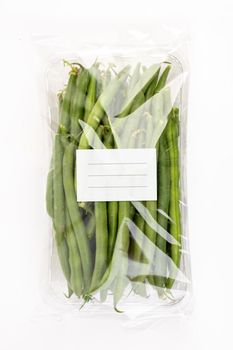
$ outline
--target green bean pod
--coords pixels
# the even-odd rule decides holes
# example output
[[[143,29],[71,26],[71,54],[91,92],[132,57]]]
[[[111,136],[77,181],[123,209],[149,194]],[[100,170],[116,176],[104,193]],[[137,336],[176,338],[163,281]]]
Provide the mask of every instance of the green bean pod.
[[[95,217],[94,213],[90,215],[86,228],[87,236],[90,239],[92,239],[95,233],[96,224],[95,221]]]
[[[153,77],[152,81],[151,81],[149,86],[148,87],[148,88],[145,93],[146,99],[147,100],[151,98],[156,93],[156,89],[158,81],[161,68],[159,68]]]
[[[108,89],[104,90],[103,92],[95,104],[88,118],[87,123],[95,130],[97,129],[101,121],[105,114],[105,112],[104,108],[108,108],[107,107],[111,102],[113,98],[120,89],[121,88],[123,83],[126,78],[127,77],[129,68],[127,67],[119,73],[117,77],[110,82],[108,86]],[[90,146],[85,134],[83,132],[79,143],[79,149],[86,149],[90,148]]]
[[[54,204],[54,213],[53,222],[55,230],[55,240],[58,254],[62,270],[66,279],[69,285],[70,277],[69,253],[65,236],[65,200],[63,187],[62,170],[63,149],[63,145],[61,139],[61,135],[55,135],[54,155],[54,159],[53,182]]]
[[[144,240],[142,235],[137,235],[137,231],[136,233],[137,237],[137,242],[135,242],[134,237],[132,240],[131,247],[133,247],[132,251],[130,251],[130,258],[134,262],[138,263],[138,268],[135,272],[134,270],[136,276],[131,280],[132,286],[135,293],[143,297],[146,297],[146,286],[144,282],[145,281],[145,277],[143,271],[142,273],[142,268],[144,261],[144,255],[143,242]],[[145,221],[139,213],[136,213],[133,219],[134,222],[138,229],[142,232],[144,232],[145,226]]]
[[[159,68],[156,75],[155,74],[154,80],[148,88],[146,96],[149,98],[160,92],[164,88],[166,84],[167,80],[171,67],[172,66],[168,65],[163,72],[159,78],[159,74],[161,69]],[[160,247],[167,243],[165,241],[161,236],[157,237],[157,234],[147,222],[145,225],[145,234],[155,245],[157,240]],[[146,207],[152,216],[155,221],[160,220],[164,221],[165,218],[158,217],[157,211],[158,201],[157,197],[157,201],[150,201],[146,202]],[[161,157],[165,158],[165,155],[160,153],[164,153],[165,151],[164,147],[160,150],[161,152],[158,151],[160,142],[158,142],[157,149],[157,165],[160,159],[160,163],[158,171],[160,179],[165,176],[168,169],[164,171],[163,159],[161,164]],[[155,276],[150,275],[148,278],[149,283],[153,285],[158,284],[160,285],[164,283],[163,278],[161,279]],[[152,116],[154,113],[158,113],[156,109],[160,108],[159,107],[157,102],[156,106],[151,105],[151,110]],[[152,267],[156,258],[152,251],[149,259]],[[160,206],[162,205],[161,200],[163,204],[163,199],[161,199],[162,194],[160,189]],[[149,119],[148,122],[148,129],[154,130],[152,125],[149,126]],[[164,145],[164,140],[165,136],[161,135],[161,141]],[[161,187],[163,192],[163,186],[160,180]],[[151,135],[150,130],[148,130],[148,135]],[[148,140],[148,143],[151,144],[150,140]],[[166,183],[166,179],[164,179],[165,184]]]
[[[60,263],[63,273],[67,281],[69,287],[71,272],[69,262],[69,252],[65,235],[60,235],[55,232],[55,238],[56,246]]]
[[[71,128],[70,132],[72,136],[76,139],[78,139],[81,129],[80,125],[79,124],[79,120],[84,118],[84,112],[86,96],[87,88],[89,81],[89,73],[87,69],[83,68],[78,76],[76,80],[76,85],[72,95],[70,107]]]
[[[100,281],[103,276],[107,266],[108,243],[108,237],[107,214],[107,207],[106,202],[95,202],[95,207],[96,229],[96,251],[94,269],[92,277],[91,286],[91,290],[95,289],[99,284]]]
[[[69,254],[70,277],[70,286],[73,292],[79,297],[82,295],[83,285],[82,266],[80,256],[80,252],[79,252],[75,236],[73,230],[68,211],[66,209],[66,238]]]
[[[60,95],[59,101],[60,123],[58,130],[58,133],[55,137],[54,150],[54,154],[53,185],[54,211],[54,226],[57,234],[63,234],[65,227],[65,199],[63,185],[63,158],[64,148],[67,142],[66,134],[69,130],[70,124],[70,106],[76,83],[78,70],[76,68],[72,68],[67,86],[65,93],[63,97]]]
[[[109,238],[108,257],[108,262],[110,262],[111,261],[115,245],[117,235],[118,219],[117,221],[118,213],[118,202],[114,201],[108,203],[108,220],[109,234]]]
[[[169,73],[171,69],[171,65],[169,64],[164,70],[160,77],[156,86],[156,88],[154,92],[154,94],[158,93],[159,92],[165,87]]]
[[[111,261],[113,253],[116,240],[117,233],[118,217],[118,203],[117,201],[107,202],[108,222],[108,264]],[[112,133],[108,131],[108,132],[105,131],[103,140],[105,147],[109,149],[114,148],[113,141],[113,137]]]
[[[130,217],[130,202],[122,201],[123,202],[119,202],[118,221],[118,228],[123,231],[122,232],[122,239],[121,243],[120,248],[122,259],[120,263],[119,270],[119,272],[114,282],[113,299],[114,303],[114,307],[117,311],[117,305],[122,296],[123,293],[127,283],[128,258],[129,238],[129,230],[127,225],[125,221],[125,219]]]
[[[170,252],[172,260],[177,267],[181,266],[180,265],[181,253],[180,249],[181,245],[181,236],[182,232],[181,227],[180,197],[180,180],[179,153],[179,147],[178,143],[179,131],[179,111],[177,108],[172,111],[168,124],[167,139],[168,137],[170,160],[171,183],[170,194],[170,198],[169,217],[171,218],[170,227],[170,233],[176,240],[180,245],[176,244],[171,244]],[[174,279],[168,278],[166,282],[166,287],[170,289],[174,283]]]
[[[54,209],[54,221],[53,219],[55,230],[58,235],[63,235],[65,230],[65,199],[63,185],[63,169],[62,165],[63,161],[63,154],[64,150],[63,149],[62,136],[58,134],[55,136],[54,153],[54,158],[53,181],[53,187]]]
[[[67,206],[73,228],[76,238],[81,258],[83,273],[85,290],[89,289],[91,279],[92,269],[92,261],[90,248],[88,238],[86,232],[85,226],[83,222],[81,217],[74,187],[74,173],[75,153],[76,147],[73,142],[66,146],[64,154],[63,163],[63,180]]]
[[[121,129],[121,131],[119,128],[118,132],[120,135],[120,140],[123,146],[127,145],[125,146],[128,148],[139,148],[139,142],[142,148],[141,139],[144,135],[140,132],[139,134],[140,136],[140,140],[136,139],[132,133],[132,132],[131,128],[127,128],[127,123],[131,123],[131,121],[127,120],[122,124]],[[133,101],[129,114],[130,114],[136,111],[139,107],[143,105],[145,101],[145,97],[143,92],[141,90]],[[142,118],[134,127],[134,133],[138,133],[140,129],[140,123],[142,126],[141,131],[142,131],[145,124]],[[120,119],[116,119],[116,124],[119,120]],[[115,124],[115,128],[118,128],[117,127]]]
[[[134,239],[133,242],[134,244],[131,245],[131,253],[130,251],[131,258],[133,261],[140,262],[141,260],[142,255],[142,251],[140,245]],[[137,212],[135,215],[133,220],[140,231],[144,232],[145,221],[144,220],[141,215]],[[140,275],[140,271],[138,271],[138,276],[136,279],[137,281]],[[141,240],[141,246],[143,242]]]
[[[60,127],[64,129],[66,130],[64,131],[69,131],[70,127],[70,105],[73,93],[75,90],[76,85],[77,75],[78,70],[76,68],[72,68],[69,79],[66,89],[61,106],[60,119]]]
[[[97,289],[102,278],[107,269],[108,255],[108,223],[107,202],[95,202],[95,216],[94,214],[95,222],[95,229],[96,247],[94,269],[91,284],[90,291]],[[104,126],[100,125],[96,132],[101,141],[103,138],[104,130]],[[100,290],[100,298],[102,302],[106,299],[107,295],[107,290]]]
[[[49,171],[47,176],[46,195],[46,207],[48,215],[52,218],[53,218],[54,214],[54,196],[53,191],[54,193],[53,186],[53,176],[54,178],[53,169],[53,155],[52,158],[52,162],[51,160],[52,166],[52,167]],[[58,96],[59,117],[59,121],[61,118],[61,109],[63,101],[63,97],[62,93],[59,93]]]
[[[140,77],[140,63],[138,63],[135,68],[129,83],[128,92],[128,94],[130,94],[134,88]],[[118,117],[121,118],[127,116],[129,114],[130,114],[131,109],[134,102],[137,97],[137,95],[119,115]]]
[[[136,97],[135,98],[132,104],[131,108],[130,113],[132,113],[145,103],[145,96],[143,92],[144,91],[140,91]]]
[[[92,110],[96,102],[97,87],[96,72],[96,67],[91,67],[91,68],[89,72],[90,76],[90,81],[88,87],[85,105],[85,111],[84,120],[86,123]]]
[[[118,213],[118,202],[114,201],[112,202],[108,202],[108,224],[109,230],[108,228],[109,236],[108,256],[108,262],[110,262],[112,258],[113,253],[117,235],[118,219],[117,221]]]
[[[47,178],[46,195],[46,207],[48,215],[52,218],[54,217],[54,203],[53,186],[53,169],[51,169],[48,174]]]
[[[146,222],[145,225],[145,234],[148,239],[155,245],[156,243],[156,233],[152,227]],[[156,222],[157,216],[157,201],[147,201],[146,204],[146,208]],[[154,265],[154,260],[155,256],[154,255],[154,249],[153,251],[150,247],[152,246],[149,246],[144,248],[147,253],[149,268]],[[153,276],[148,276],[148,280],[150,284],[154,284],[154,281]]]
[[[140,94],[141,94],[145,95],[149,86],[150,86],[152,82],[156,77],[158,74],[158,68],[153,75],[147,80],[141,88],[141,89],[132,99],[119,115],[118,118],[122,118],[126,116],[131,113],[132,113],[132,107],[134,104],[136,100],[138,100]],[[141,78],[143,81],[143,76],[146,76],[147,74],[147,72],[144,72],[142,77]],[[149,68],[148,71],[149,72],[152,67],[154,70],[153,66]],[[133,87],[132,88],[133,90]]]
[[[168,229],[168,220],[166,216],[169,210],[170,200],[170,161],[168,145],[166,133],[166,128],[161,137],[159,142],[158,175],[158,206],[157,223],[161,226],[166,230]],[[155,276],[155,284],[159,287],[163,288],[165,287],[167,267],[167,260],[165,255],[157,256],[156,254],[155,259],[155,263],[157,270],[159,274]],[[158,232],[156,242],[157,247],[166,255],[166,241]],[[162,214],[164,211],[165,215]]]
[[[130,138],[128,148],[142,148],[144,147],[143,142],[144,144],[144,129],[145,123],[143,119],[142,119],[140,120],[139,121],[139,125],[135,125],[135,130],[137,134],[137,137],[132,137]],[[130,245],[130,252],[133,260],[140,261],[140,258],[142,258],[142,250],[137,243],[135,239],[132,239]],[[132,113],[138,108],[145,103],[145,96],[142,90],[137,96],[134,101],[132,105],[131,110]],[[136,224],[141,231],[144,231],[145,222],[141,215],[138,213],[135,214],[135,216],[133,212],[131,215],[132,218],[134,215],[134,220]],[[140,270],[141,270],[139,265],[138,277],[139,276],[141,276],[136,279],[138,282],[143,282],[144,279],[142,275]],[[134,285],[134,289],[137,294],[140,289],[142,289],[137,286]],[[130,207],[134,209],[134,207],[130,203]]]

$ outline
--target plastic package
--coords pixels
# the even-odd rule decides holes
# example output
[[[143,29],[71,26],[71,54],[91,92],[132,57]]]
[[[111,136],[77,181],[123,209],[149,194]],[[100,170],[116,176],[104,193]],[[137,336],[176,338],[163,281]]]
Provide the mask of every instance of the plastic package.
[[[51,160],[47,178],[46,205],[51,221],[49,236],[52,237],[51,262],[49,278],[50,296],[59,303],[78,309],[81,313],[94,312],[98,309],[112,313],[123,312],[131,318],[150,318],[184,311],[190,299],[191,283],[187,227],[186,172],[185,158],[186,150],[186,124],[188,77],[189,72],[186,57],[182,46],[177,41],[166,46],[153,43],[136,46],[83,47],[77,48],[77,54],[59,51],[47,59],[46,77],[49,115],[49,131],[52,138]]]

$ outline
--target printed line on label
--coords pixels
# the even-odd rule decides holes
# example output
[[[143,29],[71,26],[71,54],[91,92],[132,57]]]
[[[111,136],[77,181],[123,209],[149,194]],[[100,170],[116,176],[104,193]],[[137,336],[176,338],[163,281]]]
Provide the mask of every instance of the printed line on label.
[[[149,186],[88,186],[88,188],[146,188]]]
[[[112,163],[89,163],[87,164],[92,166],[93,165],[147,165],[147,162],[116,162]]]
[[[108,177],[115,176],[148,176],[148,174],[88,174],[88,177],[97,177],[110,176]]]

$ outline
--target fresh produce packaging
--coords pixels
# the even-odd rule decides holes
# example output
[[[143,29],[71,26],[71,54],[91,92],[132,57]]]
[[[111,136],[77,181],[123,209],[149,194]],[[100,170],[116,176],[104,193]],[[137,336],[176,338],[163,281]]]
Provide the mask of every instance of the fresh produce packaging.
[[[50,281],[52,293],[59,301],[77,308],[81,313],[106,307],[114,313],[121,312],[130,315],[156,314],[163,306],[167,306],[165,313],[175,311],[188,303],[191,290],[187,225],[186,176],[185,156],[186,152],[186,127],[188,72],[186,59],[179,47],[140,46],[112,47],[107,50],[96,47],[80,48],[74,57],[65,52],[50,59],[46,75],[50,133],[52,139],[51,160],[47,175],[46,205],[51,221],[49,234],[52,238]]]

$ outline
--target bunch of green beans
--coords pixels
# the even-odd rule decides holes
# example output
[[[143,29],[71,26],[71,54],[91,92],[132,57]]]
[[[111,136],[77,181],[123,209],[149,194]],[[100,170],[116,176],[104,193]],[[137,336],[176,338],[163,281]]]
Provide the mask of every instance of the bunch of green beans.
[[[78,64],[71,65],[67,85],[59,96],[59,123],[54,139],[54,145],[50,171],[48,172],[46,198],[47,211],[53,222],[55,242],[62,270],[68,285],[69,297],[73,294],[87,302],[100,291],[101,302],[112,295],[115,311],[120,300],[125,297],[128,286],[136,294],[146,298],[149,290],[160,295],[175,288],[177,272],[181,262],[181,239],[182,229],[181,225],[180,194],[179,135],[180,122],[179,108],[172,106],[165,117],[161,111],[166,110],[166,100],[163,96],[172,66],[168,62],[146,68],[139,64],[133,69],[128,66],[117,73],[110,66],[105,70],[95,63],[88,69]],[[157,201],[139,202],[114,201],[110,202],[81,203],[77,202],[76,165],[76,150],[92,148],[91,143],[79,121],[85,122],[93,131],[95,135],[106,149],[121,148],[122,144],[128,148],[155,148],[157,155]],[[158,112],[166,122],[158,140],[153,140],[153,130],[159,122]],[[156,95],[162,97],[156,100]]]

